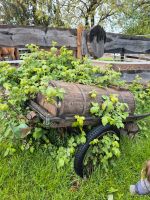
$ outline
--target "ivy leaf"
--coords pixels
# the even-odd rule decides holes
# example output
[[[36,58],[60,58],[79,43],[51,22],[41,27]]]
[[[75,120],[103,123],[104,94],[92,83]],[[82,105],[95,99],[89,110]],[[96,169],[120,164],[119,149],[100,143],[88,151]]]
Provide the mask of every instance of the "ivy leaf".
[[[82,136],[80,140],[80,141],[83,145],[86,141],[86,137],[84,136]]]
[[[102,123],[104,127],[107,123],[108,125],[108,120],[107,116],[103,116],[102,119]]]
[[[60,168],[64,166],[65,162],[63,158],[60,158],[58,162],[58,168]]]
[[[30,153],[33,153],[35,149],[32,145],[29,150],[30,150]]]
[[[109,112],[115,109],[114,108],[114,107],[112,102],[108,102],[107,105],[107,111]]]
[[[92,98],[96,98],[97,96],[97,92],[95,91],[93,91],[89,93],[91,97]]]
[[[118,102],[118,95],[116,94],[111,94],[110,97],[110,99],[112,102],[114,104]]]
[[[4,158],[5,157],[9,155],[9,150],[10,152],[9,148],[7,148],[4,154]]]
[[[72,146],[69,150],[70,154],[74,154],[75,150],[74,146],[73,148]]]
[[[109,100],[109,97],[105,95],[102,95],[103,100]]]
[[[90,144],[91,145],[97,144],[99,141],[98,139],[95,139],[91,141]]]
[[[105,110],[107,106],[107,102],[105,101],[102,105],[102,110],[104,111]]]
[[[90,112],[91,114],[95,114],[98,115],[100,110],[99,104],[97,103],[93,103],[92,101],[92,107],[90,108]]]
[[[42,137],[43,133],[42,134],[42,129],[40,128],[35,128],[34,132],[33,133],[33,137],[36,139],[38,139]]]
[[[9,83],[4,83],[3,86],[6,90],[10,90],[11,88],[11,84]]]
[[[62,88],[61,88],[57,90],[57,94],[56,95],[59,99],[63,99],[64,97],[65,90]]]
[[[76,115],[74,116],[77,121],[72,124],[73,127],[78,127],[82,128],[84,123],[85,117],[83,116]]]
[[[0,103],[0,111],[6,111],[10,108],[9,107],[8,105],[3,103],[4,104]]]
[[[50,98],[53,97],[55,97],[57,94],[57,92],[55,88],[51,87],[50,87],[48,88],[47,88],[46,92],[46,96]]]

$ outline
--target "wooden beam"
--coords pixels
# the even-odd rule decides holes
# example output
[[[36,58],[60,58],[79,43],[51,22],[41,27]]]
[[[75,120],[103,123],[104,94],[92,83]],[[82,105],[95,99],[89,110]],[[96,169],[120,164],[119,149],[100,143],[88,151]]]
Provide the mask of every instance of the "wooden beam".
[[[91,61],[93,65],[94,66],[98,66],[102,69],[106,69],[108,65],[111,65],[112,67],[115,71],[125,72],[129,71],[127,72],[132,71],[150,71],[150,61],[145,61],[141,62],[143,61],[139,62],[141,61],[137,62],[139,61],[135,62],[123,62],[109,61],[105,61],[91,60]]]
[[[52,45],[52,41],[58,42],[57,43],[57,45],[58,47],[65,46],[69,48],[73,48],[73,49],[77,47],[76,41],[76,37],[77,33],[76,29],[67,29],[53,28],[49,28],[47,29],[43,27],[32,27],[14,26],[0,25],[0,46],[8,46],[23,47],[27,44],[28,44],[32,43],[42,47],[48,47]]]
[[[65,46],[68,48],[76,50],[80,48],[81,42],[77,42],[77,29],[51,28],[38,27],[30,26],[16,26],[0,25],[0,46],[8,46],[23,47],[27,44],[33,43],[38,45],[44,48],[48,47],[52,45],[52,41],[56,41],[58,47]],[[105,53],[121,53],[122,49],[124,49],[124,53],[132,53],[132,54],[136,53],[143,54],[150,54],[150,38],[148,38],[137,36],[130,36],[119,34],[111,33],[107,33],[107,40],[105,44]],[[83,45],[84,43],[84,51],[82,48],[82,55],[85,55],[89,53],[85,51],[86,47],[85,49],[86,42],[83,42],[84,39],[82,35],[82,39]],[[78,50],[78,55],[80,58],[81,54]]]
[[[82,34],[84,29],[83,25],[79,25],[77,29],[77,58],[82,59]]]
[[[145,55],[139,54],[126,54],[126,58],[131,58],[135,59],[140,60],[150,61],[150,54],[149,56],[144,54]]]
[[[122,49],[124,49],[124,53],[141,54],[150,54],[150,38],[147,38],[139,36],[132,36],[119,34],[111,33],[107,33],[107,40],[105,44],[105,52],[108,53],[121,53],[122,51]]]

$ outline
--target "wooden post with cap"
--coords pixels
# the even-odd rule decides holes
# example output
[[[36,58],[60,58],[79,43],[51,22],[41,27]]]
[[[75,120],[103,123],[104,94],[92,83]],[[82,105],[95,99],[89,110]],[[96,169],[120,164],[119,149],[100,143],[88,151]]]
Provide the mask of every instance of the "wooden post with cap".
[[[77,28],[77,58],[82,59],[82,33],[84,29],[84,27],[81,23]]]

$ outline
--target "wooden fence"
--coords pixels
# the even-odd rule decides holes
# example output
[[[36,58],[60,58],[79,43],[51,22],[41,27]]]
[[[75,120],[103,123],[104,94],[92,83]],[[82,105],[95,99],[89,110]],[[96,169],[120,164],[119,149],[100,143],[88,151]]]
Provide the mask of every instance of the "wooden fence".
[[[83,51],[83,46],[85,46],[85,39],[82,33],[83,33],[84,29],[80,27],[77,29],[52,28],[37,27],[27,26],[16,26],[0,25],[0,46],[8,46],[23,47],[27,44],[28,44],[32,43],[44,48],[50,47],[52,45],[52,41],[56,41],[57,43],[57,47],[65,46],[70,49],[72,49],[77,53],[77,57],[82,57]],[[137,36],[131,36],[119,34],[112,33],[108,33],[106,34],[107,38],[105,45],[105,53],[119,53],[123,54],[127,53],[138,54],[150,54],[150,38],[148,38]],[[88,35],[88,30],[87,33]]]

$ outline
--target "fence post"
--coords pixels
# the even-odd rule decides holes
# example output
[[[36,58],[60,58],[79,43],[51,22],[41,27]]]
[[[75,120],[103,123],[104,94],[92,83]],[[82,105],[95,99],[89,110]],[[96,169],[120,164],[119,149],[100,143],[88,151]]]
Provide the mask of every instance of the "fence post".
[[[82,33],[84,29],[83,25],[81,23],[77,28],[77,58],[82,59]]]
[[[125,51],[123,47],[121,50],[120,57],[121,55],[121,61],[124,61],[124,55]]]

